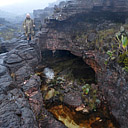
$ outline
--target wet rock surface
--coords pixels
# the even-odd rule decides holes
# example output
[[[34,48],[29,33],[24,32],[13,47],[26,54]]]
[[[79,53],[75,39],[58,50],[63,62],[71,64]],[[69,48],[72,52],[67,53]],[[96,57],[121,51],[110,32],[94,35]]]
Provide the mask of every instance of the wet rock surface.
[[[44,25],[45,18],[46,18],[52,14],[54,9],[52,8],[54,7],[47,7],[44,9],[35,10],[33,11],[35,26],[36,24],[36,29],[35,27],[36,31],[37,31],[41,30],[43,23]]]
[[[54,52],[57,50],[66,50],[70,51],[74,55],[83,57],[86,63],[92,67],[96,73],[98,81],[98,84],[110,106],[112,113],[116,118],[119,122],[122,128],[126,128],[128,125],[128,119],[126,115],[127,105],[128,103],[123,99],[127,92],[127,87],[128,83],[127,78],[127,72],[123,71],[121,67],[114,61],[111,62],[106,65],[104,64],[108,57],[107,52],[109,50],[118,50],[117,43],[114,39],[115,33],[118,32],[121,24],[119,23],[124,23],[127,17],[125,12],[127,12],[127,0],[116,1],[112,0],[112,1],[85,1],[83,0],[79,1],[71,1],[66,3],[65,7],[60,8],[60,12],[55,12],[53,18],[51,17],[49,20],[38,34],[37,38],[38,38],[41,49],[42,50],[48,49]],[[123,17],[121,21],[119,17]],[[125,26],[127,29],[127,24]]]
[[[104,62],[108,59],[107,50],[118,49],[113,38],[115,34],[119,29],[120,23],[124,23],[128,15],[128,0],[111,0],[106,1],[102,0],[94,1],[75,0],[62,3],[55,9],[60,11],[55,11],[53,15],[48,19],[46,21],[43,27],[34,40],[28,43],[24,40],[24,36],[19,38],[4,42],[3,40],[1,47],[3,51],[0,52],[8,52],[5,54],[1,54],[0,57],[0,128],[7,128],[11,127],[18,128],[35,128],[40,127],[49,128],[53,127],[58,128],[65,128],[64,124],[56,120],[46,109],[43,100],[42,94],[40,90],[41,81],[39,77],[36,75],[34,70],[38,65],[41,59],[41,51],[46,50],[52,50],[53,54],[58,50],[64,50],[69,51],[73,54],[80,57],[94,70],[96,74],[97,80],[98,87],[103,96],[103,99],[108,102],[110,109],[112,114],[116,119],[119,122],[118,127],[124,128],[128,128],[128,104],[127,100],[128,96],[127,93],[128,77],[128,73],[123,70],[114,60],[109,62],[106,66]],[[58,101],[73,107],[81,107],[81,104],[85,104],[88,102],[83,100],[89,92],[88,87],[84,87],[83,89],[75,83],[65,83],[62,78],[59,80],[60,88],[56,87],[57,83],[55,84],[51,83],[48,88],[45,88],[45,92],[43,93],[43,97],[51,88],[55,88],[53,92],[55,93],[52,98],[49,99],[48,102]],[[85,91],[83,97],[78,93],[83,91]],[[71,70],[69,70],[59,73],[62,74]],[[72,85],[69,88],[66,84]],[[39,15],[38,20],[42,20]],[[94,84],[94,88],[97,86]]]
[[[41,91],[40,93],[40,88],[41,82],[39,81],[41,81],[39,77],[40,76],[34,75],[27,81],[26,81],[22,87],[25,93],[29,99],[29,103],[33,111],[33,112],[36,116],[37,117],[41,112],[43,102],[41,101],[43,101]]]
[[[70,92],[66,94],[65,93],[64,99],[63,103],[64,101],[64,103],[69,105],[70,106],[78,107],[79,106],[82,104],[82,100],[81,96],[79,92]]]
[[[44,56],[43,57],[43,61],[42,63],[46,65],[39,71],[37,72],[41,77],[42,78],[41,91],[43,95],[43,106],[55,116],[58,120],[62,122],[68,127],[72,127],[76,128],[83,127],[91,128],[93,126],[101,127],[103,126],[107,127],[111,126],[113,128],[118,128],[119,126],[111,120],[111,116],[109,109],[104,106],[107,106],[105,99],[102,97],[100,89],[98,91],[99,86],[94,84],[93,77],[95,78],[95,74],[91,74],[92,79],[91,80],[92,84],[88,85],[86,79],[83,78],[84,74],[82,75],[82,72],[79,73],[79,69],[81,66],[84,70],[85,66],[87,70],[91,72],[91,68],[87,67],[87,65],[81,65],[81,60],[84,64],[84,61],[79,59],[76,57],[76,58],[70,53],[66,51],[56,51],[56,53],[52,56],[46,52]],[[45,76],[43,69],[45,69],[45,66],[47,67],[47,66],[53,69],[52,71],[54,71],[55,77],[51,80]],[[42,112],[39,117],[38,117],[41,122],[45,121],[47,119],[47,115],[44,116]],[[77,77],[76,77],[72,74],[75,72],[77,73]],[[104,110],[100,114],[99,110],[101,110],[101,112],[103,108]],[[109,119],[103,121],[102,118],[105,119]],[[77,62],[79,62],[79,66],[78,67]],[[77,69],[73,68],[77,66]],[[98,118],[101,121],[97,121]],[[93,112],[92,117],[91,116],[91,112],[92,114]],[[72,61],[72,60],[76,60],[77,61]],[[115,122],[117,121],[114,118]],[[50,69],[49,72],[50,74]]]
[[[12,127],[19,128],[26,127],[31,128],[29,127],[34,128],[38,127],[38,125],[34,113],[31,108],[33,107],[31,106],[33,105],[29,104],[29,100],[26,97],[25,92],[22,88],[22,86],[26,86],[24,84],[25,80],[28,80],[33,73],[34,73],[31,66],[33,62],[31,61],[36,61],[37,64],[38,62],[38,60],[35,55],[36,53],[34,49],[27,44],[20,46],[6,54],[1,54],[0,57],[1,62],[0,69],[0,109],[0,127],[2,128],[6,128]],[[34,55],[33,58],[28,56],[30,56],[29,50],[31,53],[31,49]],[[21,49],[23,50],[24,49],[24,53],[27,49],[26,57],[25,54],[22,54]],[[30,85],[29,83],[29,89],[34,88],[31,83]],[[42,96],[35,96],[35,97],[31,99],[35,99],[40,97]],[[18,53],[19,51],[21,55],[20,57]],[[34,108],[36,112],[36,110],[38,109]],[[37,84],[39,89],[39,85]],[[28,63],[27,61],[28,58]]]
[[[44,115],[42,116],[44,117],[41,116],[41,118],[39,118],[39,127],[44,128],[49,128],[53,127],[58,128],[67,128],[65,125],[55,119],[51,113],[49,112],[44,108],[43,107],[41,115]]]

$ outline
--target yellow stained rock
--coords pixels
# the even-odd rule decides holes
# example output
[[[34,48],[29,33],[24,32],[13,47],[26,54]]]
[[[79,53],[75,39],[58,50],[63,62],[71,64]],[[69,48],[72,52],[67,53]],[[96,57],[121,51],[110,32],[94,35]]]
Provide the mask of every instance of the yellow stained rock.
[[[76,111],[80,111],[84,110],[84,107],[82,106],[80,106],[75,109]]]
[[[50,99],[54,96],[55,92],[55,89],[51,88],[50,91],[49,90],[45,97],[45,100],[49,100]]]
[[[43,86],[41,89],[41,91],[47,91],[48,90],[48,86]]]
[[[103,120],[98,116],[90,115],[90,118],[86,118],[85,116],[87,115],[83,115],[79,113],[74,110],[71,109],[66,106],[60,105],[57,106],[54,106],[48,110],[57,118],[57,119],[65,124],[65,126],[67,126],[69,128],[104,128],[104,126],[108,128],[115,128],[110,120],[106,120],[105,124],[104,122],[103,124],[101,120]],[[81,105],[80,107],[79,105],[79,110],[81,109],[85,110],[83,109],[87,109],[83,106],[85,105]]]

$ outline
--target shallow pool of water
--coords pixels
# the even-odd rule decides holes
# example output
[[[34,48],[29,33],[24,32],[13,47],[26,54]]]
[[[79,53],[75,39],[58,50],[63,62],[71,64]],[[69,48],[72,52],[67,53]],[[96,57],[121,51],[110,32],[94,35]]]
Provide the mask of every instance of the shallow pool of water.
[[[85,114],[78,112],[77,112],[72,108],[70,108],[65,105],[56,105],[58,106],[54,106],[49,109],[48,109],[55,117],[56,118],[60,121],[64,123],[68,128],[119,128],[117,124],[116,125],[113,118],[112,120],[112,118],[107,112],[106,108],[105,107],[103,112],[103,110],[99,110],[95,112],[89,114]]]

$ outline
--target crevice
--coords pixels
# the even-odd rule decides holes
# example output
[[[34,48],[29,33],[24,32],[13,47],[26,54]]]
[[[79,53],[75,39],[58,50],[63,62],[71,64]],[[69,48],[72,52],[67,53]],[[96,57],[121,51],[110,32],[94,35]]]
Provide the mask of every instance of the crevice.
[[[54,118],[63,123],[66,127],[72,128],[79,128],[83,127],[92,128],[97,128],[102,127],[107,128],[111,127],[112,128],[118,128],[119,125],[116,120],[112,115],[109,109],[109,106],[104,98],[103,98],[101,90],[99,90],[99,86],[97,81],[97,77],[95,72],[90,66],[86,64],[82,57],[78,57],[74,55],[69,51],[63,50],[58,50],[53,53],[51,50],[45,50],[43,51],[42,52],[42,61],[36,70],[37,74],[41,77],[42,82],[41,86],[41,90],[43,98],[44,107],[51,113],[53,114]],[[54,77],[51,79],[47,77],[46,76],[45,72],[44,72],[46,68],[49,73],[54,73]],[[40,116],[40,118],[44,115]]]

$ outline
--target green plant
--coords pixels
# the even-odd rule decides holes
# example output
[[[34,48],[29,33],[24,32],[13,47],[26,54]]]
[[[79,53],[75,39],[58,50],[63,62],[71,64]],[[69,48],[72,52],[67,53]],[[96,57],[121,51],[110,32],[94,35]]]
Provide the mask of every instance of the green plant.
[[[119,36],[122,34],[119,32],[117,33],[116,34],[116,38],[115,39],[119,44],[119,50],[121,47],[121,39],[120,41]]]
[[[128,42],[128,38],[127,37],[122,35],[121,38],[122,45],[123,49],[127,51]]]
[[[121,46],[124,51],[127,51],[128,43],[128,38],[127,31],[126,33],[124,29],[123,32],[119,32],[115,34],[116,38],[116,40],[119,44],[119,49],[121,49]]]
[[[89,93],[90,90],[90,86],[91,85],[87,84],[83,86],[83,88],[82,86],[83,94],[87,94],[86,95]]]
[[[124,52],[120,54],[118,58],[118,63],[122,66],[124,70],[128,72],[128,52]]]
[[[107,59],[104,63],[106,66],[108,63]]]
[[[126,66],[122,69],[125,70],[127,73],[128,71],[128,66]]]
[[[113,54],[113,52],[111,51],[107,51],[107,53],[111,58]]]
[[[117,57],[114,55],[115,51],[115,50],[112,51],[108,50],[107,53],[109,55],[109,59],[113,60]]]
[[[127,50],[128,46],[128,32],[126,32],[123,26],[121,26],[120,31],[121,32],[116,33],[116,40],[119,44],[119,48],[118,53],[119,55],[117,60],[119,60],[117,62],[124,68],[122,69],[128,72],[128,54]]]
[[[90,85],[89,84],[85,84],[82,88],[83,91],[82,96],[83,98],[86,103],[86,105],[90,108],[88,109],[92,111],[92,110],[96,111],[97,105],[100,105],[101,102],[97,95],[98,94],[98,90]]]

